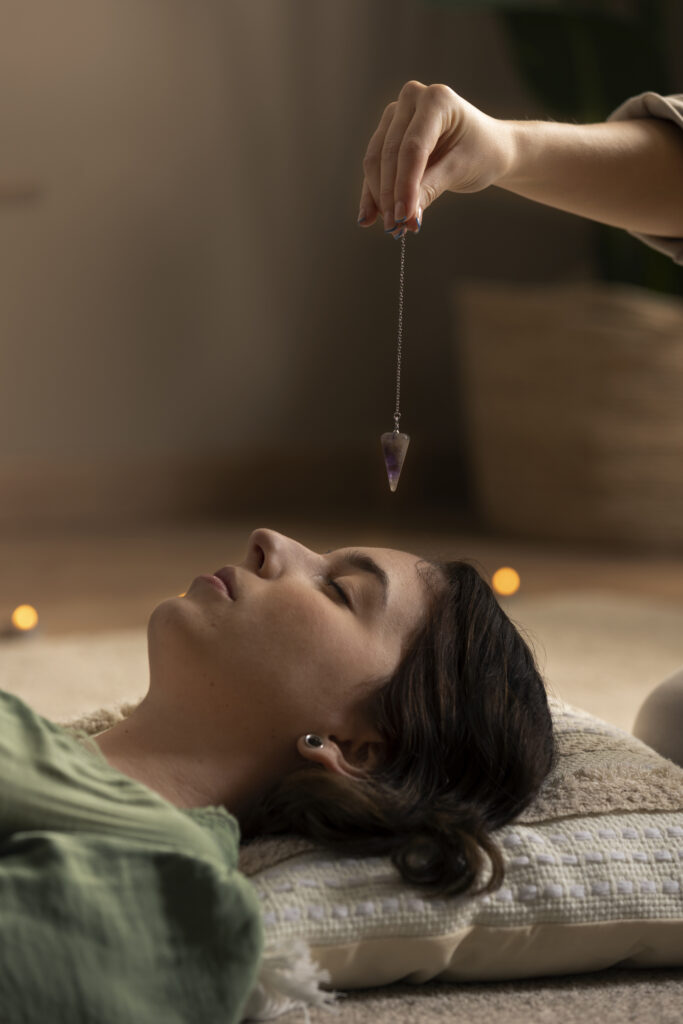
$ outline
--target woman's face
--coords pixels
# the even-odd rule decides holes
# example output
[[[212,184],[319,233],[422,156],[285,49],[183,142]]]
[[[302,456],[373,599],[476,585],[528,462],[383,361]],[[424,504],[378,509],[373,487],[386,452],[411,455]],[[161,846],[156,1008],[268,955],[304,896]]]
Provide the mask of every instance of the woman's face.
[[[309,732],[347,739],[364,719],[364,701],[396,670],[407,642],[424,621],[430,603],[430,576],[419,558],[401,551],[381,548],[339,549],[321,555],[274,531],[260,528],[250,535],[246,556],[239,565],[217,570],[230,587],[227,594],[216,577],[196,577],[183,597],[165,601],[154,610],[149,625],[151,689],[162,686],[169,700],[192,706],[192,716],[206,712],[208,728],[235,730],[236,724],[258,743],[295,744],[298,737]]]

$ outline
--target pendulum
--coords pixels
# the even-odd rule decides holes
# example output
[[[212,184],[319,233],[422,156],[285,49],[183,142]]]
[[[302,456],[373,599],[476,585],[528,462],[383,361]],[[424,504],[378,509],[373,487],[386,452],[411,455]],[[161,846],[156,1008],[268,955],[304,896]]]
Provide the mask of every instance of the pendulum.
[[[406,233],[401,238],[399,297],[397,345],[396,398],[394,417],[394,430],[381,434],[381,442],[388,479],[391,492],[396,491],[410,439],[409,435],[399,431],[400,413],[399,409],[400,399],[400,390],[404,288]]]
[[[410,439],[409,435],[399,431],[400,412],[400,388],[403,318],[405,262],[406,232],[401,239],[397,347],[396,392],[396,399],[394,415],[394,430],[381,434],[381,442],[388,479],[391,492],[396,491]]]

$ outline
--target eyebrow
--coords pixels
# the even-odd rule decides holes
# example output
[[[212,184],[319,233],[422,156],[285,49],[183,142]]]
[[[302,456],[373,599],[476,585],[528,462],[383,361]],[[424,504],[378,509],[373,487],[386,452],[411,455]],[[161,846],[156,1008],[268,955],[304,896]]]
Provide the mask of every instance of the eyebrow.
[[[357,570],[371,574],[380,582],[382,589],[382,608],[386,608],[388,599],[389,587],[389,578],[387,574],[372,557],[359,551],[353,550],[340,555],[340,561],[351,566]]]

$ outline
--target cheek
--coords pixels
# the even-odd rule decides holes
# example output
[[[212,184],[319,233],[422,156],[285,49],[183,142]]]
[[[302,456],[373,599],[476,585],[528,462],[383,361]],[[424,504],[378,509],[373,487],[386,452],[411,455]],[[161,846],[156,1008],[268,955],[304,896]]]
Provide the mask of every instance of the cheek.
[[[367,639],[362,636],[358,623],[352,620],[349,613],[339,608],[323,594],[283,588],[280,592],[266,595],[247,625],[244,636],[237,643],[248,642],[250,650],[243,652],[251,663],[255,675],[270,679],[292,692],[319,692],[333,688],[348,688],[349,681],[366,675],[368,663]]]
[[[334,608],[326,609],[322,602],[326,599],[317,594],[303,595],[284,591],[279,594],[269,595],[250,621],[247,630],[250,639],[251,653],[257,660],[282,673],[303,671],[307,674],[318,670],[333,658],[339,639],[339,625],[334,622]]]

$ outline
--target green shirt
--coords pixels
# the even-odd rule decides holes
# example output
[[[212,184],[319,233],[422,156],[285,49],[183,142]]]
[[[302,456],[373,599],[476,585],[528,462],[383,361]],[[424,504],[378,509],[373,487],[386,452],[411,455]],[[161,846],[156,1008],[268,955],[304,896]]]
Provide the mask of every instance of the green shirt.
[[[252,886],[237,869],[239,829],[236,819],[220,806],[180,810],[146,787],[110,766],[95,742],[42,718],[17,697],[0,689],[0,1021],[4,1024],[226,1024],[236,1023],[255,981],[264,942],[259,904]]]

